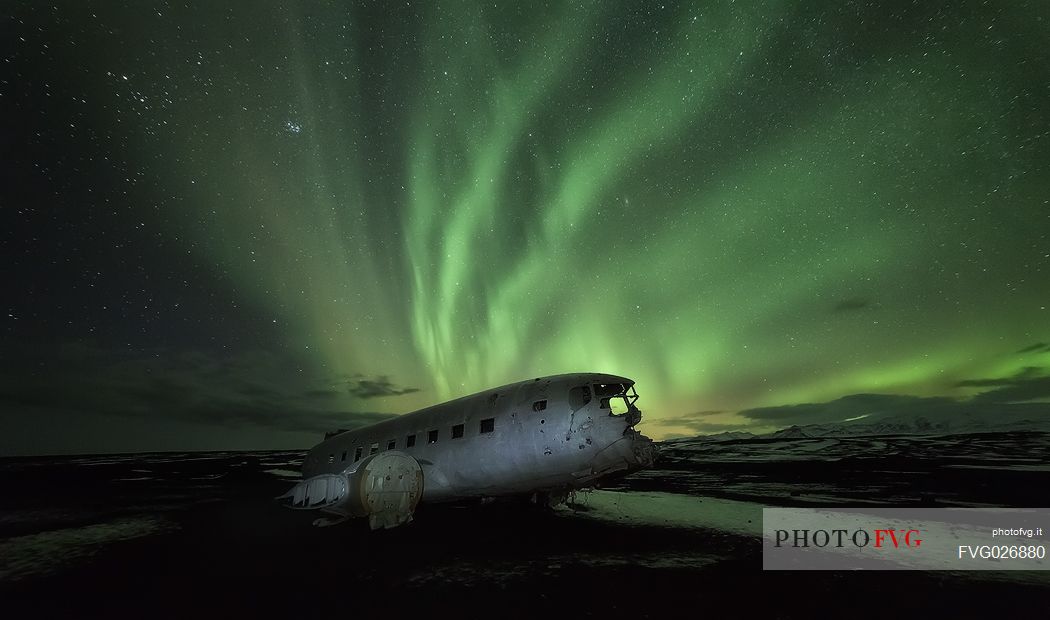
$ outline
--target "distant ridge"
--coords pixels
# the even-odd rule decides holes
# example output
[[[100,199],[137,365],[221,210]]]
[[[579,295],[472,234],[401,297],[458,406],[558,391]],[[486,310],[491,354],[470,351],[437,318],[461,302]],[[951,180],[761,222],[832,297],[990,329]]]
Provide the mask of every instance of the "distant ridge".
[[[722,442],[755,439],[790,439],[900,435],[947,435],[1021,431],[1050,432],[1050,419],[1035,419],[1028,417],[1010,418],[990,411],[987,415],[966,415],[952,419],[945,416],[888,416],[880,420],[872,420],[870,416],[858,421],[801,425],[793,425],[766,434],[755,434],[744,431],[734,431],[666,441],[671,444],[679,441],[693,441]]]

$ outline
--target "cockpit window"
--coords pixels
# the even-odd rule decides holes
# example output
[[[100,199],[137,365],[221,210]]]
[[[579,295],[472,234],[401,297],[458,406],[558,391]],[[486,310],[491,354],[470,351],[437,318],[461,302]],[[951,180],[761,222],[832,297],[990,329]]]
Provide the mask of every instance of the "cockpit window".
[[[572,387],[569,391],[569,400],[570,408],[575,411],[587,405],[591,400],[591,391],[588,385]]]
[[[594,384],[594,391],[600,402],[600,408],[609,410],[610,415],[619,415],[627,413],[638,396],[633,390],[633,386],[616,383],[609,384]]]

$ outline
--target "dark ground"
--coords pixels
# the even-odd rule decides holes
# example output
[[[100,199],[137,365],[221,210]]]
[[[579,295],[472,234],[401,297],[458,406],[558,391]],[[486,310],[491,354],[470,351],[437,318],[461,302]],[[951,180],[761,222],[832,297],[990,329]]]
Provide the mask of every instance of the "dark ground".
[[[663,454],[657,469],[634,475],[611,488],[577,497],[580,508],[545,511],[518,505],[420,507],[413,525],[372,533],[361,521],[328,528],[312,528],[313,514],[282,509],[271,499],[291,486],[301,452],[124,455],[0,460],[0,597],[6,618],[32,612],[40,617],[250,617],[378,614],[389,618],[414,614],[517,617],[556,616],[703,616],[711,612],[772,617],[979,617],[996,615],[1044,617],[1050,606],[1050,573],[969,572],[762,572],[759,530],[761,505],[1045,506],[1050,482],[1050,436],[1036,432],[937,437],[890,437],[675,444]]]

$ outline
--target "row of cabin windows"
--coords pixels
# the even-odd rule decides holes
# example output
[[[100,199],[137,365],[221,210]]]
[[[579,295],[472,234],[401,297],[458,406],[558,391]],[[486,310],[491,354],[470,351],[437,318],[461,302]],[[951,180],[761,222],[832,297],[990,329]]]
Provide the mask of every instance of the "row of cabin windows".
[[[572,387],[569,391],[569,405],[575,411],[590,403],[593,393],[588,385]],[[623,391],[623,386],[619,384],[596,384],[595,393],[600,397],[617,395]],[[494,432],[494,418],[488,418],[480,421],[479,434]],[[456,424],[451,429],[451,437],[455,439],[464,437],[464,424]],[[427,441],[428,445],[438,442],[439,429],[428,430]],[[532,408],[534,412],[544,411],[547,407],[547,399],[534,401]],[[417,435],[413,434],[406,437],[405,448],[414,447]],[[392,439],[387,442],[387,451],[396,449],[396,440]],[[361,459],[363,450],[360,446],[355,451],[355,462]],[[609,398],[601,398],[601,408],[610,408]],[[378,452],[379,444],[374,442],[370,448],[370,455]],[[494,394],[489,398],[490,404],[494,404],[498,395]],[[334,462],[334,454],[329,454],[329,463]],[[347,455],[345,450],[342,455],[342,461],[346,460]]]
[[[495,418],[487,418],[479,421],[479,434],[485,434],[494,432]],[[451,427],[451,438],[455,439],[464,437],[465,424],[458,424]],[[433,444],[438,441],[439,433],[439,429],[428,430],[427,441],[428,444]],[[405,448],[411,448],[415,446],[416,440],[416,434],[411,434],[406,437]],[[363,453],[363,447],[358,446],[355,450],[354,457],[354,462],[361,460]],[[397,439],[390,439],[387,444],[387,450],[392,450],[396,449]],[[370,445],[369,455],[377,453],[380,445],[376,442]],[[341,457],[342,462],[347,460],[347,451],[343,451]],[[329,454],[329,463],[334,462],[334,454]]]

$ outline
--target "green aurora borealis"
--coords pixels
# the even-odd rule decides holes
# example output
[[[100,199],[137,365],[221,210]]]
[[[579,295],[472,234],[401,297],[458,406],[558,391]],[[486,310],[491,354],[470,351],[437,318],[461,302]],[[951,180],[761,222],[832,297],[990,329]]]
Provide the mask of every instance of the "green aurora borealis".
[[[594,370],[635,378],[646,419],[640,429],[657,438],[748,423],[736,411],[757,407],[823,401],[861,392],[968,398],[976,391],[963,380],[996,380],[1050,368],[1050,328],[1050,20],[1046,2],[880,3],[762,1],[673,3],[257,3],[27,8],[16,19],[23,59],[35,57],[43,22],[73,34],[49,38],[47,61],[69,73],[63,88],[88,93],[74,123],[92,136],[83,141],[116,161],[105,207],[149,231],[158,246],[147,262],[164,272],[208,273],[235,303],[220,308],[198,303],[200,324],[235,315],[259,337],[212,338],[207,346],[228,356],[260,348],[297,365],[301,385],[330,387],[346,377],[377,376],[420,390],[367,402],[367,411],[400,412],[532,376]],[[361,411],[361,401],[345,393],[326,407]],[[167,351],[199,346],[162,338]],[[163,316],[149,330],[165,332]]]

